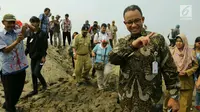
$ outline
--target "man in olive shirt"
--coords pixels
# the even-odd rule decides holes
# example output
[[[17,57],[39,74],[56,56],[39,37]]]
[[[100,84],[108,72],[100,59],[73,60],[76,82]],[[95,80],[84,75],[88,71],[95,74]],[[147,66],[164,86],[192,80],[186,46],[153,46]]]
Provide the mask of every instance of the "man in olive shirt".
[[[88,75],[90,70],[92,66],[91,63],[92,63],[90,57],[91,47],[90,38],[91,38],[88,33],[88,27],[84,26],[82,28],[82,33],[77,35],[74,42],[73,43],[72,47],[75,49],[74,56],[77,61],[76,62],[75,67],[75,71],[77,83],[77,86],[80,86],[82,83],[81,78],[81,74],[83,78],[83,80],[84,78],[86,82],[87,81],[89,80]],[[85,68],[84,69],[84,70],[81,69]]]

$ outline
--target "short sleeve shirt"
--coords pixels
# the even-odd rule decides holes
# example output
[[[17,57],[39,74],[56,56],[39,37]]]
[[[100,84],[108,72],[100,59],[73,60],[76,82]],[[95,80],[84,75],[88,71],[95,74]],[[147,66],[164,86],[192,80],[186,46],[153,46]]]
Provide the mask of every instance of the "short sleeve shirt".
[[[49,24],[49,17],[44,14],[40,14],[39,17],[39,18],[42,23],[41,28],[44,32],[48,32]]]
[[[5,75],[13,74],[20,71],[25,70],[27,67],[28,69],[28,62],[26,56],[25,57],[24,46],[23,41],[22,41],[18,44],[15,47],[12,51],[8,53],[5,53],[1,50],[4,48],[12,44],[17,38],[17,36],[21,31],[15,31],[8,32],[4,29],[3,31],[0,31],[0,57],[1,55],[0,62],[0,70],[2,70],[2,74]]]
[[[104,33],[104,34],[100,32],[98,33],[96,33],[94,39],[95,42],[97,39],[97,42],[101,43],[102,40],[106,40],[109,41],[109,38],[107,33]]]

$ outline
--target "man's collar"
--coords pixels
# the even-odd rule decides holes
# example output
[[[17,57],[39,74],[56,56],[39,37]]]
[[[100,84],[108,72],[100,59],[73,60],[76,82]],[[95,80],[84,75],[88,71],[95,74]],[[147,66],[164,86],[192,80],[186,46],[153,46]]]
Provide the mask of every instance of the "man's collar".
[[[4,36],[5,35],[7,34],[7,30],[3,29]]]
[[[45,16],[49,16],[44,13],[43,14]]]
[[[9,33],[15,33],[15,30],[9,31],[9,32],[5,29],[3,29],[4,36],[5,35]]]
[[[142,29],[141,34],[141,36],[147,36],[148,32],[144,29]]]
[[[107,33],[105,32],[100,31],[100,33],[104,35],[105,34]]]
[[[83,38],[86,38],[87,36],[87,35],[84,37],[82,33],[81,36]]]

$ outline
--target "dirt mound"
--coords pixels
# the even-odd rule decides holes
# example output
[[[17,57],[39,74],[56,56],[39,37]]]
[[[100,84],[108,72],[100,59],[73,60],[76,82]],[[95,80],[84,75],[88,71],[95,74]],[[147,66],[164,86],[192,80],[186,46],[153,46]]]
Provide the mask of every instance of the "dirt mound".
[[[111,75],[110,85],[111,85],[109,90],[107,91],[99,91],[97,88],[96,79],[92,79],[90,83],[90,84],[79,86],[81,87],[76,87],[75,82],[75,81],[71,75],[73,74],[73,70],[71,60],[67,53],[67,49],[57,49],[49,45],[47,60],[43,68],[42,73],[47,81],[48,85],[49,85],[48,90],[44,91],[45,92],[40,91],[39,94],[27,99],[20,99],[20,100],[17,106],[20,107],[21,112],[121,112],[120,107],[118,103],[117,102],[117,96],[116,87],[117,83],[116,78],[117,80],[116,70]],[[26,85],[25,85],[22,97],[24,96],[31,91],[32,91],[32,86],[30,68],[27,71]],[[0,94],[3,98],[3,90],[1,85],[0,87],[1,91]],[[4,102],[1,98],[0,101],[1,105]],[[116,66],[114,69],[117,69]]]
[[[97,90],[95,87],[95,85],[91,85],[83,86],[77,88],[74,83],[67,80],[64,80],[60,82],[51,87],[46,91],[38,95],[31,98],[22,100],[19,105],[23,110],[25,112],[120,112],[120,108],[118,104],[117,103],[117,93],[112,91],[105,92]]]

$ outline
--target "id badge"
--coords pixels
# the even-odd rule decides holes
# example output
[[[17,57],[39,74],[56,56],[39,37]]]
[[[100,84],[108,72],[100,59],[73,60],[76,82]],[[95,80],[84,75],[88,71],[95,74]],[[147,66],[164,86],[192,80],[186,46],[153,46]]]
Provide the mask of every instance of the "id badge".
[[[158,63],[159,62],[155,61],[152,63],[152,73],[154,74],[158,74]]]

